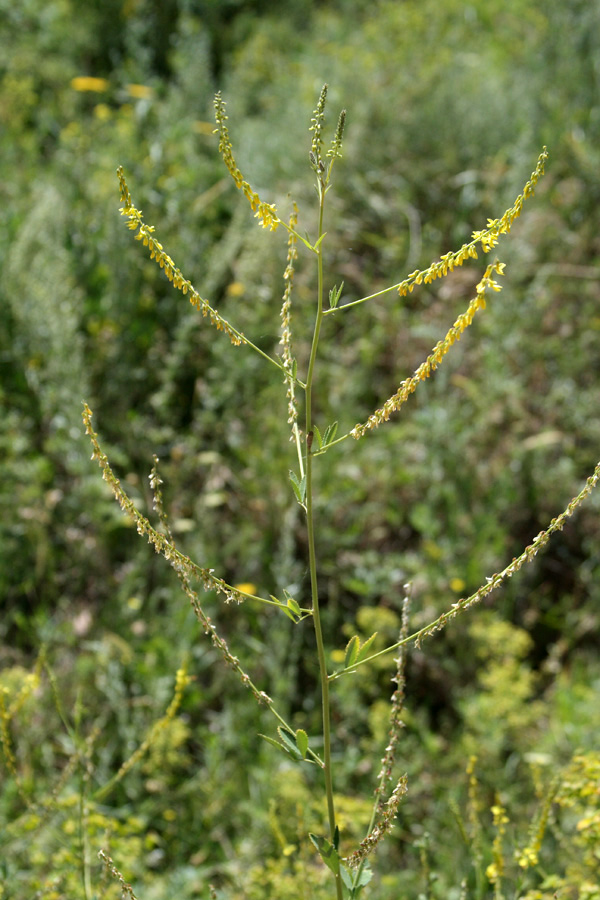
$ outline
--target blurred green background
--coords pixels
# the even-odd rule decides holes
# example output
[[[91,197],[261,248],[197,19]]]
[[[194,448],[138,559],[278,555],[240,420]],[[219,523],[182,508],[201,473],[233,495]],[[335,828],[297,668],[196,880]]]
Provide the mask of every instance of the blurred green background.
[[[507,265],[502,291],[396,419],[358,443],[347,441],[318,461],[318,549],[324,618],[332,660],[354,632],[392,643],[398,631],[403,582],[413,582],[413,627],[424,625],[509,562],[576,494],[600,457],[600,286],[598,208],[600,197],[600,5],[584,0],[436,2],[124,0],[1,0],[0,129],[0,404],[0,683],[18,698],[43,648],[51,669],[7,726],[16,766],[2,768],[0,862],[1,898],[90,897],[84,869],[101,897],[119,896],[119,886],[104,881],[95,851],[106,845],[142,899],[208,897],[209,881],[220,898],[319,897],[321,875],[303,835],[320,828],[324,812],[316,776],[291,767],[256,735],[274,730],[205,640],[174,575],[125,521],[94,465],[80,421],[84,398],[116,471],[143,511],[151,510],[148,481],[153,452],[161,458],[166,505],[181,548],[231,583],[253,584],[262,596],[287,590],[307,604],[306,540],[286,474],[295,461],[288,435],[285,389],[275,371],[210,328],[131,239],[120,215],[116,167],[123,164],[135,203],[198,292],[268,353],[277,353],[287,236],[262,232],[218,157],[211,100],[222,89],[237,163],[250,183],[285,216],[293,197],[300,205],[299,231],[315,234],[316,204],[308,158],[310,118],[323,83],[330,83],[326,139],[346,106],[346,138],[326,213],[327,288],[344,281],[344,303],[383,288],[460,244],[511,205],[547,144],[547,174],[497,254]],[[464,877],[471,897],[493,896],[472,860],[491,861],[490,809],[497,791],[512,817],[506,844],[524,844],[538,795],[577,750],[592,751],[600,728],[598,643],[600,500],[595,495],[537,561],[480,610],[456,622],[409,657],[406,722],[397,766],[410,777],[394,836],[380,854],[373,898],[458,897]],[[482,260],[401,300],[394,293],[325,322],[315,412],[320,431],[335,418],[346,432],[392,394],[464,309],[485,266]],[[298,626],[249,603],[234,610],[207,596],[205,606],[246,668],[295,725],[319,734],[316,665],[310,622]],[[362,836],[386,735],[391,661],[336,683],[333,700],[339,805],[348,853]],[[600,897],[568,886],[594,882],[600,835],[589,850],[574,810],[554,817],[542,864],[514,878],[515,894]],[[168,706],[175,672],[185,659],[194,678],[181,711],[141,763],[93,814],[84,839],[76,798],[109,780]],[[309,255],[300,252],[295,282],[294,349],[303,371],[314,313],[315,271]],[[452,808],[468,819],[466,763],[476,752],[483,835],[465,845]],[[84,767],[67,762],[95,728],[100,730]],[[555,872],[565,883],[540,887]]]

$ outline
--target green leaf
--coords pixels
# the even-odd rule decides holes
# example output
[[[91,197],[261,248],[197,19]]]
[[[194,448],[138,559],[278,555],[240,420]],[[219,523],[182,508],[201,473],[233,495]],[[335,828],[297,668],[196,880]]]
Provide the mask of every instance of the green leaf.
[[[291,756],[286,747],[285,748],[282,744],[270,737],[259,732],[259,736],[272,745],[282,751],[287,757]]]
[[[323,445],[323,439],[320,432],[319,428],[315,425],[313,423],[313,431],[318,443],[319,449],[322,449]]]
[[[353,878],[351,873],[344,866],[340,866],[340,872],[342,880],[345,886],[352,892],[353,884]],[[351,896],[355,895],[351,892]]]
[[[282,610],[286,616],[292,620],[296,625],[298,614],[294,614],[294,610],[291,608],[289,608],[289,602],[287,605],[282,603],[278,598],[271,594],[269,594],[270,599],[277,604],[278,608]]]
[[[373,872],[367,862],[362,870],[357,882],[356,887],[363,887],[367,885],[371,880],[373,876]]]
[[[300,502],[304,503],[306,498],[306,476],[303,476],[303,477],[300,483],[300,490],[302,501]]]
[[[334,847],[326,838],[310,833],[309,837],[315,847],[319,853],[326,866],[336,875],[340,873],[340,862],[338,854]]]
[[[287,602],[287,605],[292,612],[293,612],[295,616],[301,616],[301,610],[296,600],[284,589],[283,592]]]
[[[323,439],[323,445],[326,446],[334,440],[338,427],[338,422],[336,421],[329,425],[326,430]]]
[[[289,470],[289,477],[296,496],[300,504],[303,506],[306,494],[306,475],[300,481],[296,474],[291,470]]]
[[[359,639],[355,634],[349,641],[345,649],[344,668],[348,668],[356,662],[358,656],[360,645]]]
[[[297,747],[301,754],[303,759],[305,760],[308,749],[308,736],[306,732],[302,729],[298,729],[295,735],[296,743]]]
[[[297,760],[303,758],[300,751],[296,745],[295,740],[295,734],[293,738],[282,726],[278,726],[277,731],[283,745],[291,757]]]
[[[374,641],[378,633],[376,631],[367,639],[361,647],[358,653],[357,657],[355,661],[359,662],[367,658],[370,654],[371,649]]]
[[[345,887],[348,889],[350,900],[357,900],[362,893],[362,889],[370,882],[373,876],[373,872],[370,868],[368,863],[365,863],[355,883],[355,876],[344,866],[340,864],[340,874]]]
[[[339,287],[335,286],[329,292],[329,301],[331,310],[337,307],[344,285],[343,280]]]

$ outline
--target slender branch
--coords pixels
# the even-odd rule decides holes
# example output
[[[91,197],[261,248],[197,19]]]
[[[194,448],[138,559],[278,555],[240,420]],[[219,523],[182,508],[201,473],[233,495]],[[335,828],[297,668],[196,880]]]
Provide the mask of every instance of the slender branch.
[[[320,450],[317,451],[312,455],[316,457],[324,454],[332,447],[340,443],[352,435],[349,432],[330,442],[324,447]]]
[[[484,274],[476,289],[476,295],[470,302],[467,309],[458,317],[443,339],[438,342],[431,353],[410,378],[403,381],[396,392],[362,424],[357,424],[350,433],[353,438],[358,439],[390,418],[403,404],[416,389],[419,383],[429,377],[441,363],[444,357],[469,326],[478,310],[486,308],[486,295],[488,290],[501,291],[501,286],[491,277],[493,273],[503,275],[504,265],[496,259],[492,264],[488,265]]]
[[[131,231],[137,231],[135,238],[149,249],[151,259],[156,262],[176,289],[181,290],[184,295],[188,295],[191,304],[220,331],[225,332],[234,346],[246,345],[285,374],[285,366],[262,350],[229,322],[203,298],[181,271],[164,249],[161,243],[154,237],[155,227],[144,223],[142,211],[135,208],[125,177],[123,169],[119,167],[117,171],[120,184],[121,200],[124,205],[120,213],[128,219],[127,226]],[[294,379],[301,388],[306,387],[298,379]]]
[[[215,576],[212,568],[200,567],[187,556],[177,549],[173,541],[169,536],[154,529],[148,519],[142,515],[124,490],[119,480],[112,470],[108,458],[99,445],[98,436],[92,428],[91,421],[93,414],[88,405],[84,403],[83,419],[87,435],[89,436],[93,449],[92,459],[96,460],[102,470],[104,480],[108,483],[123,512],[135,522],[139,534],[146,537],[149,543],[168,561],[178,574],[183,572],[201,582],[206,591],[213,590],[224,595],[227,602],[241,603],[245,598],[281,608],[284,604],[276,600],[263,598],[240,589]],[[311,609],[299,608],[303,614],[310,615]]]
[[[426,270],[416,270],[408,275],[403,281],[352,302],[325,311],[324,315],[330,315],[342,309],[346,310],[395,290],[403,297],[413,291],[414,287],[423,283],[427,284],[446,275],[455,268],[461,266],[470,258],[477,259],[477,245],[481,244],[482,249],[485,254],[496,245],[500,236],[509,233],[515,219],[519,217],[525,200],[533,196],[535,186],[544,173],[548,152],[545,145],[538,158],[535,169],[512,205],[504,213],[500,219],[488,219],[488,228],[472,232],[472,240],[468,243],[464,244],[457,250],[442,255],[439,260],[432,262]]]
[[[453,619],[485,598],[521,569],[526,562],[530,562],[545,545],[555,532],[562,530],[567,520],[600,482],[600,461],[592,472],[581,491],[569,503],[563,512],[551,521],[547,529],[540,532],[518,557],[514,558],[502,571],[486,578],[486,582],[474,593],[466,598],[462,598],[451,605],[450,609],[441,614],[438,618],[409,636],[353,665],[335,672],[328,679],[332,681],[349,672],[354,672],[358,667],[370,662],[406,644],[413,643],[418,647],[423,639],[441,630]]]

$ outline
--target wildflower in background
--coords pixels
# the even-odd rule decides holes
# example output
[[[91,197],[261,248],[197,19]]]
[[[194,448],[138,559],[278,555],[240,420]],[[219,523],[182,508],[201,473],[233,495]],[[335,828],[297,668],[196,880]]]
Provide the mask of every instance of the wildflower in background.
[[[232,281],[227,287],[227,292],[228,296],[235,298],[243,296],[245,292],[245,287],[243,283],[238,281]]]
[[[107,79],[88,76],[79,76],[72,79],[70,84],[73,89],[80,92],[104,92],[109,88],[109,83]]]
[[[94,108],[94,117],[101,121],[105,121],[109,120],[112,116],[112,111],[110,107],[105,103],[98,103]]]
[[[257,589],[256,585],[252,583],[247,582],[235,584],[234,586],[234,590],[239,592],[245,594],[253,596],[257,594]]]
[[[141,84],[127,84],[127,91],[130,96],[136,99],[148,99],[154,96],[154,92],[152,88]]]
[[[493,817],[493,823],[496,830],[492,848],[493,857],[493,861],[486,869],[486,875],[491,883],[497,888],[497,893],[500,889],[500,882],[504,872],[504,857],[502,848],[503,838],[506,832],[506,826],[509,821],[506,811],[497,796],[496,802],[491,809]]]
[[[537,866],[542,843],[546,829],[552,805],[558,792],[560,781],[558,775],[550,785],[544,798],[543,803],[537,818],[533,820],[530,831],[528,844],[521,850],[515,851],[515,858],[518,864],[522,869],[526,869]]]

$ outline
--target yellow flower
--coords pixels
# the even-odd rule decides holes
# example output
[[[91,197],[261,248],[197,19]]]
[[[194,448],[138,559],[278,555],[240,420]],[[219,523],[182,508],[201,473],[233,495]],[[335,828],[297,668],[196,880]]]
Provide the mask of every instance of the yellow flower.
[[[130,96],[139,99],[147,99],[152,97],[154,92],[152,88],[144,85],[138,84],[127,84],[127,90]]]
[[[238,281],[234,281],[229,284],[227,288],[227,294],[232,297],[239,297],[243,295],[245,291],[245,287],[244,284]]]
[[[241,583],[234,585],[234,589],[242,593],[251,595],[252,596],[256,595],[257,591],[256,585],[252,583]]]
[[[103,92],[107,90],[109,86],[109,83],[107,79],[88,76],[80,76],[72,79],[71,82],[71,87],[75,90],[81,92],[93,91],[98,92]]]
[[[106,103],[100,103],[95,106],[94,111],[94,116],[101,121],[105,121],[111,118],[112,112],[110,108]]]
[[[490,882],[495,883],[499,875],[497,867],[495,863],[491,863],[486,869],[486,875]]]

